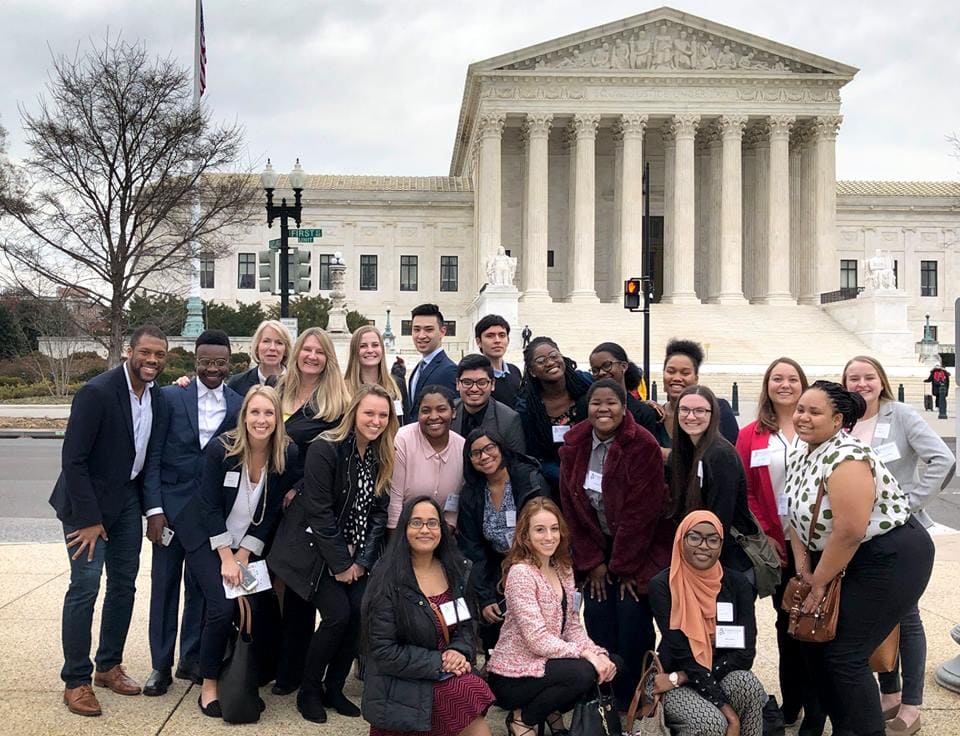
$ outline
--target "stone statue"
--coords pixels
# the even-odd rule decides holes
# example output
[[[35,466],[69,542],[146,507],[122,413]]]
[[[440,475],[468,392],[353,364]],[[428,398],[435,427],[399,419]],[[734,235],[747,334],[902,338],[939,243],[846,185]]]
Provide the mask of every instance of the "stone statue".
[[[593,53],[591,60],[591,66],[595,68],[607,68],[610,66],[611,56],[609,44],[603,43],[601,47],[596,48]]]
[[[504,248],[501,245],[497,250],[497,254],[488,259],[485,268],[488,280],[489,286],[509,287],[514,285],[514,281],[517,265],[517,259],[506,255]]]
[[[708,37],[705,41],[699,43],[697,47],[697,56],[696,65],[698,69],[711,70],[717,68],[717,63],[714,57],[714,45]]]
[[[613,55],[611,63],[613,68],[622,69],[628,69],[631,65],[631,53],[629,45],[622,38],[618,38],[614,43],[613,50]]]
[[[738,63],[737,55],[731,51],[729,45],[724,45],[722,50],[717,59],[716,64],[719,69],[734,69],[737,67]]]
[[[639,31],[630,42],[631,58],[631,66],[635,69],[644,69],[649,68],[650,64],[652,47],[648,36],[645,31]]]
[[[674,41],[674,66],[678,69],[691,69],[693,66],[693,45],[691,41],[687,36],[687,33],[684,29]]]
[[[879,248],[872,257],[867,260],[865,282],[866,289],[884,291],[896,290],[896,280],[893,265],[893,256]]]
[[[661,69],[673,67],[673,40],[667,27],[663,27],[655,38],[653,48],[654,56],[653,63],[656,68]]]

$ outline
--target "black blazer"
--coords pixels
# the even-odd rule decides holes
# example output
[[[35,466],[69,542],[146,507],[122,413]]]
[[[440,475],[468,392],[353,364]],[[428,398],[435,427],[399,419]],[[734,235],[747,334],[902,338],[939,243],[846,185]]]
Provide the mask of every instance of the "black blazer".
[[[228,387],[239,394],[243,398],[252,386],[259,385],[258,366],[254,365],[253,367],[242,373],[231,377],[227,383]],[[268,376],[265,385],[275,387],[277,383],[277,377],[273,376]]]
[[[526,442],[520,417],[514,410],[503,404],[491,396],[485,408],[481,426],[485,430],[493,430],[503,441],[507,448],[515,453],[526,454]],[[462,405],[462,401],[458,399],[455,405],[456,413],[451,423],[451,430],[466,438],[468,433],[464,431],[464,425],[466,410]]]
[[[244,472],[239,456],[227,457],[222,435],[210,440],[204,451],[204,463],[199,493],[195,494],[178,518],[177,533],[184,548],[191,551],[210,544],[227,533],[226,520],[239,493],[239,485],[228,487],[224,483],[227,472]],[[257,506],[254,518],[258,518],[263,508],[262,521],[256,525],[251,524],[245,537],[250,543],[250,551],[259,556],[280,518],[283,497],[293,484],[294,474],[290,469],[296,465],[297,449],[295,444],[290,443],[286,450],[285,470],[283,474],[270,472],[267,477],[263,496]]]
[[[408,404],[405,408],[405,415],[408,419],[407,424],[411,419],[419,397],[425,387],[431,385],[442,385],[456,393],[457,371],[457,366],[442,349],[421,372],[419,363],[411,372],[408,384]],[[413,395],[411,388],[416,378],[417,395]]]
[[[82,386],[74,397],[62,447],[62,469],[49,500],[60,521],[67,526],[79,528],[102,524],[107,528],[116,520],[126,501],[131,472],[136,454],[128,386],[125,375],[125,363],[95,377]],[[161,401],[159,387],[155,385],[150,390],[153,415],[151,440],[155,439],[158,414],[157,408]],[[138,494],[142,493],[143,472],[134,480]]]

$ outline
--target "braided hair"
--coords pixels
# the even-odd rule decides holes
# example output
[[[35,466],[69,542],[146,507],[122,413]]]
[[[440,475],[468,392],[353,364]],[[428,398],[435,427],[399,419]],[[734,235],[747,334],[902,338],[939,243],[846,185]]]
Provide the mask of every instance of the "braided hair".
[[[817,389],[824,393],[835,411],[841,415],[843,419],[842,428],[848,432],[852,430],[856,423],[866,412],[866,402],[859,393],[847,391],[841,384],[832,381],[818,380],[811,385],[809,389]]]

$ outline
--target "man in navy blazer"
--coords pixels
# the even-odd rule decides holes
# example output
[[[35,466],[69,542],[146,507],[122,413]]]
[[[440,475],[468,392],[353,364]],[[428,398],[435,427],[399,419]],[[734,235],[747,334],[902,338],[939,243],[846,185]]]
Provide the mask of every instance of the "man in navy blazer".
[[[457,366],[447,355],[441,346],[442,340],[446,333],[446,328],[442,313],[436,304],[423,304],[414,308],[411,313],[411,331],[415,347],[421,355],[421,360],[410,375],[408,392],[408,405],[405,409],[405,419],[415,418],[415,410],[421,390],[429,385],[440,385],[449,388],[452,392],[456,392],[457,376]]]
[[[152,543],[151,595],[149,629],[152,670],[142,690],[146,696],[163,695],[172,683],[172,670],[178,625],[181,578],[184,583],[184,607],[180,630],[180,653],[176,677],[199,682],[199,653],[204,611],[204,596],[189,568],[184,572],[185,549],[181,540],[179,518],[199,490],[203,466],[203,449],[212,438],[235,427],[243,396],[223,384],[229,373],[231,348],[228,336],[222,330],[206,330],[196,340],[196,378],[183,388],[176,384],[163,387],[156,442],[151,443],[144,479],[144,499],[147,517],[147,537]],[[165,528],[173,532],[172,538],[163,536]]]
[[[100,716],[101,709],[90,683],[95,665],[90,661],[91,631],[94,609],[105,567],[108,581],[102,611],[94,684],[124,695],[140,694],[140,686],[123,672],[122,657],[133,608],[142,537],[142,479],[150,438],[154,435],[160,396],[154,382],[166,364],[167,339],[158,328],[145,324],[133,332],[125,363],[88,381],[74,397],[62,447],[62,470],[49,500],[63,526],[71,569],[69,586],[64,598],[62,622],[64,701],[70,711],[83,716]]]

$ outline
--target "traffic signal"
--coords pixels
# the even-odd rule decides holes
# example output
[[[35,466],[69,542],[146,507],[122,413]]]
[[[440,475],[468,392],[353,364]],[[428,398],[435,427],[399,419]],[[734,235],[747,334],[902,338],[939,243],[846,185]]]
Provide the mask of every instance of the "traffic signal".
[[[274,250],[258,251],[259,271],[259,292],[275,293],[275,279],[274,256]]]
[[[290,293],[297,294],[308,294],[311,290],[311,255],[310,251],[297,248],[290,248],[288,258],[288,277],[290,285]]]
[[[639,278],[629,278],[624,283],[624,308],[633,311],[641,309],[642,291],[642,280]]]

